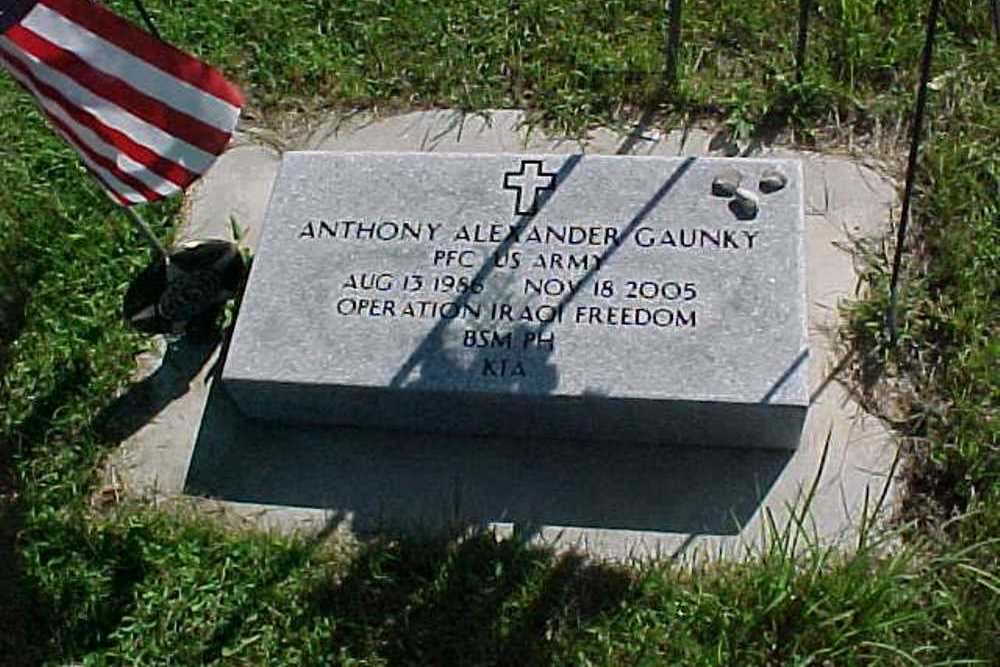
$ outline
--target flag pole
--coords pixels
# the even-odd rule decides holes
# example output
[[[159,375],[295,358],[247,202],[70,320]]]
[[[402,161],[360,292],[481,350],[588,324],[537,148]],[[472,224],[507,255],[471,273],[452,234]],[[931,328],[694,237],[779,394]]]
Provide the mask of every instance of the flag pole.
[[[140,0],[133,0],[133,4],[147,27],[150,33],[159,40],[163,41],[159,32],[152,20],[147,10]]]
[[[131,207],[125,206],[125,210],[134,226],[144,235],[155,253],[158,254],[165,264],[169,265],[169,255],[166,249],[158,239],[146,221]]]
[[[795,55],[796,79],[796,84],[802,84],[804,77],[804,72],[806,53],[811,4],[811,0],[800,0],[799,23],[799,29]]]
[[[133,0],[133,3],[147,27],[152,35],[161,41],[163,41],[161,36],[144,5],[142,4],[141,0]]]

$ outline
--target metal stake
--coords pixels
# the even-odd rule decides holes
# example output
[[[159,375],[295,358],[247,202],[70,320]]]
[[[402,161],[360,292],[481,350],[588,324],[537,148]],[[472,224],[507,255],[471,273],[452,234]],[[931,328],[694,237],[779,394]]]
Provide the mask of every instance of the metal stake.
[[[668,32],[665,57],[666,70],[665,74],[667,86],[672,87],[677,81],[677,72],[679,57],[681,30],[682,0],[669,0],[669,15]]]
[[[154,252],[161,257],[165,264],[169,265],[169,256],[167,250],[158,239],[148,224],[132,207],[126,206],[125,210],[134,225],[146,238]]]
[[[992,21],[994,33],[994,38],[996,42],[1000,42],[1000,0],[991,0],[991,7]]]
[[[915,109],[910,148],[902,206],[891,275],[889,304],[886,322],[892,344],[896,342],[897,329],[896,325],[898,298],[898,283],[902,256],[909,216],[910,202],[914,185],[919,148],[931,68],[936,25],[940,7],[940,0],[931,0],[927,22],[927,29],[919,84]]]
[[[796,83],[802,84],[804,73],[809,18],[811,6],[811,0],[800,0],[799,27],[795,59],[796,65]]]
[[[151,34],[159,40],[163,41],[156,27],[152,21],[150,16],[146,9],[140,0],[133,0],[133,3],[140,14]]]

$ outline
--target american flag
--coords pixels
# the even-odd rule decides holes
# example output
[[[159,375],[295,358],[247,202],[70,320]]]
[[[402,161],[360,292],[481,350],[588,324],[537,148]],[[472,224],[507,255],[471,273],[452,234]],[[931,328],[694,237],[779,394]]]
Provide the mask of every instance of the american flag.
[[[155,38],[97,3],[86,0],[0,0],[0,64],[35,97],[38,105],[57,131],[78,151],[83,162],[118,202],[125,205],[154,201],[183,191],[206,171],[227,146],[245,100],[241,91],[208,65]]]

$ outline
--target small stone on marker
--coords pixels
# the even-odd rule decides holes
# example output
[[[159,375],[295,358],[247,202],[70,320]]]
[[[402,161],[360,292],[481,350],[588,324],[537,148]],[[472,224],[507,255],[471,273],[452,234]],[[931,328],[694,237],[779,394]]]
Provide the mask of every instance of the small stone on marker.
[[[712,191],[713,195],[723,197],[730,197],[734,196],[739,186],[741,179],[741,174],[736,168],[726,168],[717,174],[712,184]]]
[[[729,206],[738,219],[743,220],[750,220],[755,218],[759,209],[759,205],[758,200],[755,194],[748,190],[743,188],[737,188],[734,197]]]
[[[787,183],[787,177],[781,172],[775,169],[768,169],[762,175],[759,184],[760,190],[766,194],[775,192],[785,187]]]

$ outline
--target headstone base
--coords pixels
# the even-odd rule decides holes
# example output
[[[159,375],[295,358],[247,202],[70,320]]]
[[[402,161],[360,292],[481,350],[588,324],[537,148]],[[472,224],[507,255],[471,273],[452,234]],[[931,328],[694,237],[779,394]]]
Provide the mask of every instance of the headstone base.
[[[806,414],[806,406],[720,402],[624,399],[601,397],[529,397],[431,392],[411,390],[390,391],[372,388],[289,385],[231,379],[225,386],[243,412],[259,419],[280,423],[350,425],[396,431],[412,431],[418,422],[422,432],[493,437],[525,437],[546,439],[609,440],[653,444],[743,448],[750,447],[796,449]],[[477,415],[475,422],[468,421],[469,414]]]

